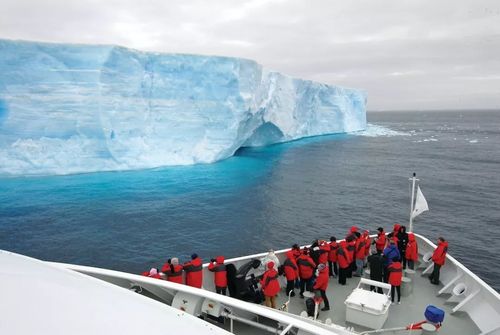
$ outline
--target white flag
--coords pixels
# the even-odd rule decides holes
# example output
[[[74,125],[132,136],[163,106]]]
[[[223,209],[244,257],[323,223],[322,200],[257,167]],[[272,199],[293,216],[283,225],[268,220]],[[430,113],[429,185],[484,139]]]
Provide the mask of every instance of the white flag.
[[[416,198],[415,205],[412,215],[412,219],[416,217],[422,213],[429,210],[427,202],[423,195],[419,186],[418,187]]]

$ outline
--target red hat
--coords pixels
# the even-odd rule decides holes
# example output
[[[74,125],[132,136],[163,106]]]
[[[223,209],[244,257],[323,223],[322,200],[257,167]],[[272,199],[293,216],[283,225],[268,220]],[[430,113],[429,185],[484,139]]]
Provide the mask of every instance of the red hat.
[[[273,261],[269,261],[267,264],[268,269],[270,269],[274,268],[274,264],[275,265]]]
[[[358,230],[359,229],[355,226],[353,226],[350,228],[350,232],[353,233],[357,232]]]

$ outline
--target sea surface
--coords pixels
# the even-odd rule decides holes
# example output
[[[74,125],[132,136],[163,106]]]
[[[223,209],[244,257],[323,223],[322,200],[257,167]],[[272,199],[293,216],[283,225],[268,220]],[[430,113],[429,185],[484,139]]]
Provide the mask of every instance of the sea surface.
[[[344,237],[349,227],[353,225],[373,231],[381,225],[389,231],[394,223],[407,224],[409,215],[409,178],[413,172],[417,173],[422,191],[431,209],[417,218],[413,229],[434,241],[441,235],[449,241],[449,252],[500,292],[500,148],[500,111],[448,111],[444,112],[368,112],[369,130],[363,133],[323,136],[267,147],[242,149],[232,158],[213,164],[123,172],[114,172],[61,176],[0,179],[0,248],[47,260],[108,268],[138,273],[153,266],[160,267],[167,258],[178,256],[183,261],[195,252],[206,260],[220,254],[231,257],[289,247],[294,243],[307,244],[315,238]]]

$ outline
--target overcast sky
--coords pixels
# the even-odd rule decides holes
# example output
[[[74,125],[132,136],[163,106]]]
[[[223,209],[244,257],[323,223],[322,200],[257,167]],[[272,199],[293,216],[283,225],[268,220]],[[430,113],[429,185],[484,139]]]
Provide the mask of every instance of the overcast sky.
[[[139,49],[167,52],[223,55],[250,58],[269,68],[289,75],[337,85],[365,89],[368,94],[368,110],[402,110],[500,108],[500,0],[411,0],[367,0],[363,1],[347,0],[177,0],[78,0],[2,0],[0,12],[0,38],[80,43],[116,44]]]

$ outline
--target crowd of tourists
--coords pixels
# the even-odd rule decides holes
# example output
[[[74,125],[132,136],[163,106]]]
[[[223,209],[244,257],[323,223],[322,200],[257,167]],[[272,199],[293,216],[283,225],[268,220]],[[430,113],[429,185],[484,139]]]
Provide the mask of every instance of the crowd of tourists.
[[[401,302],[401,289],[403,270],[407,268],[414,270],[419,257],[417,241],[413,233],[406,231],[406,227],[395,223],[391,232],[386,233],[382,227],[377,228],[377,236],[372,238],[367,230],[360,232],[356,226],[352,226],[345,238],[338,242],[335,236],[330,237],[330,241],[320,240],[314,240],[310,246],[301,248],[296,243],[286,253],[286,257],[282,265],[272,250],[262,261],[265,272],[262,276],[260,282],[266,306],[276,308],[276,298],[281,289],[279,276],[283,275],[287,282],[285,290],[287,296],[295,297],[295,289],[299,289],[299,296],[303,299],[306,291],[316,293],[319,301],[323,303],[322,311],[329,311],[330,305],[326,292],[331,278],[338,278],[339,285],[346,285],[348,278],[362,277],[365,267],[370,269],[370,279],[391,284],[391,297],[393,304],[397,292],[397,304]],[[201,288],[203,280],[202,261],[198,254],[193,254],[190,261],[180,264],[178,258],[169,259],[160,270],[153,268],[142,275],[183,284],[185,272],[185,285]],[[214,273],[215,292],[225,295],[228,285],[225,261],[222,255],[210,260],[208,270]],[[432,284],[438,285],[441,266],[445,263],[448,244],[441,236],[438,240],[438,245],[432,256],[434,267],[433,271],[429,278]],[[371,288],[382,294],[382,288]]]

